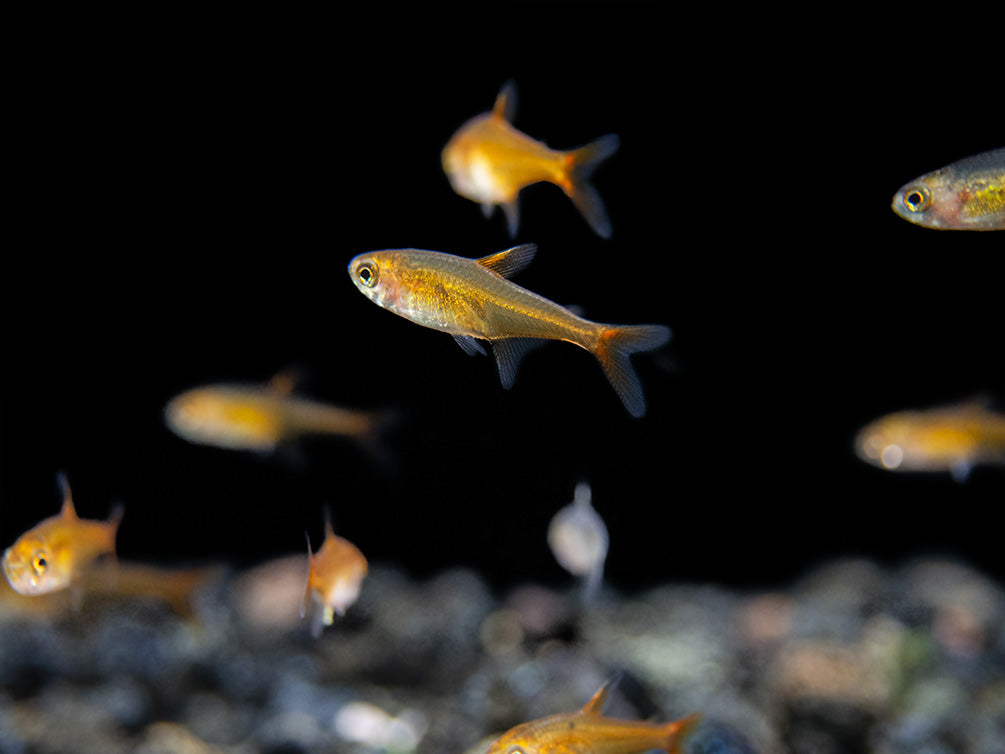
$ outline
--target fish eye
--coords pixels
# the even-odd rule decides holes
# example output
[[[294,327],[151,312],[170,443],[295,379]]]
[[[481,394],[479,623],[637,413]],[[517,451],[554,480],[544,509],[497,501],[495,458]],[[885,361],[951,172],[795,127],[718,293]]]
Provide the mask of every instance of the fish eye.
[[[48,566],[47,559],[42,555],[36,555],[32,561],[33,570],[37,573],[44,573]]]
[[[371,262],[363,262],[357,267],[356,274],[359,281],[366,287],[373,287],[377,281],[377,268],[375,264]]]
[[[931,192],[925,187],[922,186],[918,187],[913,187],[904,193],[903,198],[903,202],[908,209],[913,212],[921,212],[928,208],[931,203]]]

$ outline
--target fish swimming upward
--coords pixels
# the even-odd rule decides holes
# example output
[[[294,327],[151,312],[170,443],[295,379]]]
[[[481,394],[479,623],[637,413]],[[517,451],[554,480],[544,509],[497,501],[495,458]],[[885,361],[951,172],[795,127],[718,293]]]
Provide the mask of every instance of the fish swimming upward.
[[[350,438],[368,450],[376,452],[379,436],[388,419],[382,414],[347,409],[293,395],[294,380],[288,373],[280,373],[266,385],[218,384],[191,389],[173,398],[165,407],[165,421],[170,429],[184,439],[194,443],[229,449],[269,452],[304,435],[336,435]]]
[[[467,353],[486,353],[478,341],[487,340],[492,344],[504,388],[512,386],[519,361],[530,345],[539,340],[563,340],[575,344],[594,354],[630,414],[637,417],[645,414],[645,402],[639,380],[628,358],[632,353],[659,348],[671,338],[670,328],[660,325],[621,326],[591,322],[554,303],[505,279],[527,266],[537,249],[534,244],[525,244],[474,260],[439,252],[414,249],[383,250],[360,254],[351,260],[348,269],[353,282],[362,293],[379,306],[423,326],[449,333]]]
[[[860,430],[855,439],[855,451],[861,459],[880,468],[899,471],[950,472],[958,480],[964,480],[973,466],[983,463],[1005,465],[1005,415],[991,411],[985,400],[973,400],[960,404],[923,410],[896,412],[877,419]]]
[[[335,614],[342,615],[358,598],[362,583],[368,571],[367,560],[356,546],[347,540],[334,534],[329,515],[326,510],[325,525],[325,539],[317,554],[312,553],[309,535],[307,539],[309,571],[303,604],[301,610],[301,619],[305,616],[311,604],[316,603],[311,623],[311,634],[317,639],[324,627],[333,623]]]
[[[923,175],[900,188],[893,198],[892,209],[900,217],[915,224],[929,228],[947,230],[1005,230],[1005,146],[960,160],[933,172]]]
[[[607,239],[611,234],[611,226],[602,201],[589,181],[591,174],[601,162],[616,152],[620,142],[616,135],[607,135],[585,146],[569,151],[553,150],[516,129],[510,123],[515,100],[515,87],[510,81],[500,91],[492,110],[469,120],[454,134],[442,152],[442,164],[453,188],[458,194],[481,204],[487,218],[499,204],[506,215],[510,235],[515,237],[519,222],[517,196],[525,186],[544,181],[557,185],[567,194],[597,234]]]
[[[21,594],[36,596],[56,591],[78,584],[88,567],[101,557],[115,557],[115,537],[122,515],[122,508],[117,508],[107,522],[80,519],[75,512],[69,485],[64,475],[60,473],[59,481],[63,494],[63,502],[60,514],[46,519],[24,534],[3,554],[3,570],[12,588]]]
[[[492,744],[486,754],[638,754],[655,749],[676,754],[682,751],[682,742],[700,720],[696,714],[674,722],[663,724],[603,717],[601,711],[614,682],[613,680],[602,686],[582,709],[576,712],[550,716],[516,726]]]

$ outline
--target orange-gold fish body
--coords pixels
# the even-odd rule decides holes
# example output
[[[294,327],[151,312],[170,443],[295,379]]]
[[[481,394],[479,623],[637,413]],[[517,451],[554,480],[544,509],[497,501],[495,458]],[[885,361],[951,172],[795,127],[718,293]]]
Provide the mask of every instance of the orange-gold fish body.
[[[920,177],[901,187],[893,198],[892,209],[903,219],[923,227],[946,230],[1005,230],[1005,147],[966,158]]]
[[[515,96],[515,86],[508,82],[499,93],[492,111],[472,118],[455,133],[442,152],[443,167],[456,193],[482,205],[485,216],[489,216],[497,205],[503,207],[511,236],[515,236],[519,222],[517,199],[519,193],[525,186],[544,181],[557,185],[568,195],[596,233],[605,238],[611,236],[611,226],[603,203],[588,179],[597,166],[617,150],[619,143],[617,135],[608,135],[578,149],[567,151],[553,150],[516,129],[510,124]]]
[[[59,479],[64,498],[61,513],[44,520],[23,535],[5,551],[3,558],[3,571],[12,588],[20,594],[36,596],[64,589],[78,583],[86,570],[95,561],[104,556],[115,557],[115,539],[122,512],[118,508],[107,522],[79,518],[75,511],[69,486],[64,475],[60,474]]]
[[[165,407],[165,421],[171,430],[190,442],[229,449],[269,452],[281,445],[308,434],[324,434],[346,436],[368,446],[374,445],[382,420],[377,414],[347,409],[292,395],[292,380],[280,374],[266,385],[217,384],[192,389],[173,398]]]
[[[607,682],[582,709],[577,712],[553,715],[519,725],[507,732],[490,747],[487,754],[637,754],[655,749],[676,754],[681,751],[683,741],[699,720],[696,714],[674,722],[663,724],[603,717],[601,712],[613,682]]]
[[[573,343],[594,354],[628,411],[635,417],[646,413],[641,386],[628,357],[633,353],[659,348],[671,338],[670,328],[660,325],[621,326],[592,322],[555,303],[517,285],[506,278],[528,265],[536,250],[535,244],[525,244],[477,259],[464,258],[441,252],[413,249],[382,250],[360,254],[349,263],[349,274],[357,288],[374,303],[418,324],[451,334],[467,353],[485,353],[479,340],[491,341],[504,388],[512,386],[519,360],[534,340],[561,340]]]
[[[329,517],[325,517],[325,539],[317,553],[312,553],[308,536],[308,577],[301,617],[305,615],[311,602],[315,605],[311,626],[312,635],[319,636],[325,626],[333,624],[335,614],[341,616],[358,599],[364,579],[368,571],[368,563],[361,551],[351,542],[334,534]]]
[[[855,449],[861,459],[880,468],[901,471],[950,472],[958,479],[964,479],[972,467],[980,463],[1005,464],[1005,415],[991,411],[984,401],[971,401],[961,404],[924,410],[896,412],[877,419],[860,430],[855,441]]]

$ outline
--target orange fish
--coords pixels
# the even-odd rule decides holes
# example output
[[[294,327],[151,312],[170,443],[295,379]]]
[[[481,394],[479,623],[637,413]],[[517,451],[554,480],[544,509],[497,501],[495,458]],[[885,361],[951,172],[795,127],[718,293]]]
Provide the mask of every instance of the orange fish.
[[[56,591],[78,584],[86,569],[100,557],[115,557],[115,537],[122,515],[121,507],[117,508],[107,522],[81,519],[76,514],[69,485],[64,475],[60,473],[58,478],[63,494],[63,502],[60,514],[46,519],[24,534],[3,554],[3,570],[12,588],[22,594],[36,596]]]
[[[315,638],[320,636],[324,626],[333,624],[335,614],[342,615],[358,598],[363,580],[368,570],[367,560],[356,546],[347,540],[334,534],[329,514],[326,510],[325,523],[325,539],[317,554],[312,553],[309,536],[307,538],[309,571],[303,604],[301,610],[301,618],[305,617],[310,602],[318,603],[312,618],[311,632]]]
[[[656,749],[677,754],[681,751],[682,741],[698,722],[700,718],[695,714],[674,722],[662,724],[602,717],[601,712],[614,681],[610,680],[601,687],[581,710],[572,713],[558,714],[521,724],[507,732],[490,747],[487,754],[635,754]]]
[[[340,435],[353,439],[369,451],[377,453],[378,437],[386,422],[386,417],[375,413],[346,409],[293,395],[294,379],[287,373],[281,373],[265,385],[220,384],[194,388],[173,398],[165,408],[165,421],[172,431],[190,442],[229,449],[271,452],[281,445],[308,434]]]
[[[1005,415],[991,411],[985,400],[973,400],[961,404],[922,410],[896,412],[877,419],[860,430],[855,439],[855,451],[861,459],[873,465],[890,470],[909,471],[950,472],[958,480],[964,480],[973,466],[982,463],[1005,465]]]
[[[569,151],[553,150],[516,129],[510,123],[515,100],[515,87],[510,81],[500,91],[492,110],[469,120],[455,133],[442,152],[443,166],[453,188],[458,194],[481,204],[486,217],[491,215],[496,205],[503,207],[511,236],[516,236],[518,224],[517,196],[522,188],[545,180],[559,186],[570,198],[596,233],[605,238],[611,236],[611,226],[599,195],[588,180],[597,166],[617,150],[620,141],[616,135],[607,135],[585,146]]]
[[[530,344],[540,340],[561,340],[573,343],[594,354],[630,414],[637,417],[646,413],[642,388],[628,357],[633,353],[658,348],[670,339],[671,329],[661,325],[623,326],[597,323],[577,316],[572,311],[506,280],[531,262],[537,247],[533,244],[524,244],[474,260],[434,251],[407,249],[375,251],[358,255],[349,263],[349,273],[357,288],[376,304],[418,324],[452,334],[466,353],[485,353],[478,340],[489,340],[493,346],[503,386],[509,388],[513,383],[518,363]]]

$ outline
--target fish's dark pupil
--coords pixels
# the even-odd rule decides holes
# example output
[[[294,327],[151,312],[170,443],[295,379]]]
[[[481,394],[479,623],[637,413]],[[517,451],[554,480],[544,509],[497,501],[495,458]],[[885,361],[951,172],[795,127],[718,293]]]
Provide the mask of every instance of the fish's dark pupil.
[[[47,560],[43,557],[39,556],[36,560],[36,566],[38,570],[44,570],[47,566]]]
[[[917,209],[923,202],[923,197],[919,192],[915,191],[909,193],[906,198],[906,204],[913,209]]]
[[[369,283],[372,278],[372,274],[371,270],[367,267],[362,267],[359,272],[360,280],[365,283]]]

